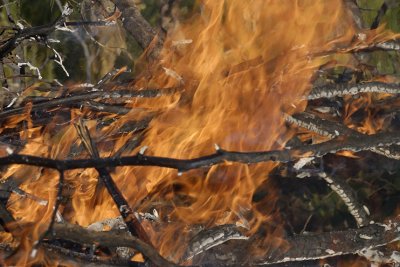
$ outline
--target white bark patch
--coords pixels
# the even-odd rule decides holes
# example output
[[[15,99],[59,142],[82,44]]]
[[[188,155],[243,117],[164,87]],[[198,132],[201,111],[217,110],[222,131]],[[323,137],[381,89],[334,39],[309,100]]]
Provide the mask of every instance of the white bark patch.
[[[299,170],[309,163],[315,158],[313,157],[308,157],[306,158],[302,158],[295,163],[293,167],[297,170]]]

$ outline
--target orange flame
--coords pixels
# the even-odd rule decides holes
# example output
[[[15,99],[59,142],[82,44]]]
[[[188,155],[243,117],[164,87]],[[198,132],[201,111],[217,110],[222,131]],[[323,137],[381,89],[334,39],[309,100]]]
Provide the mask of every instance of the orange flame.
[[[172,70],[183,78],[185,92],[178,103],[151,122],[143,144],[149,146],[147,154],[181,158],[190,158],[211,153],[215,143],[227,150],[248,151],[267,150],[281,148],[290,136],[285,130],[282,112],[301,111],[304,105],[301,98],[309,88],[312,76],[316,68],[332,59],[328,57],[313,58],[309,55],[341,45],[349,44],[354,33],[350,19],[343,8],[341,1],[294,1],[283,4],[278,1],[254,1],[249,2],[231,1],[203,1],[201,14],[175,30],[168,38],[163,56],[162,67],[154,80],[143,79],[139,85],[173,86],[182,81],[169,73],[163,73],[164,69]],[[272,209],[256,210],[251,199],[255,190],[267,177],[268,173],[275,165],[270,163],[250,166],[235,164],[215,166],[208,170],[194,171],[178,176],[175,171],[152,168],[136,168],[132,173],[136,179],[146,179],[144,196],[149,192],[161,192],[150,199],[167,199],[173,206],[173,210],[168,210],[168,216],[175,222],[158,232],[158,237],[162,241],[161,252],[167,254],[178,251],[182,243],[171,236],[186,225],[201,224],[208,226],[225,223],[245,223],[252,233],[261,224],[270,221]],[[164,197],[159,185],[172,187]],[[270,193],[268,201],[273,208],[275,199],[274,193]],[[185,201],[180,200],[182,194],[186,197]],[[179,185],[178,189],[172,188]]]

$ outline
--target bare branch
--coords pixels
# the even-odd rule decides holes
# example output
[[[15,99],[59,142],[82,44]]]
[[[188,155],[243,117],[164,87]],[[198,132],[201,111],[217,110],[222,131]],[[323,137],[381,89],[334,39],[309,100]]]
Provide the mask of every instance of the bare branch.
[[[378,133],[378,134],[360,137],[349,137],[345,140],[335,139],[322,143],[290,148],[290,149],[255,152],[246,152],[226,151],[219,148],[216,153],[192,159],[181,159],[151,156],[147,156],[140,154],[133,156],[117,158],[111,157],[106,158],[65,160],[52,159],[28,155],[23,155],[13,154],[0,158],[0,166],[15,164],[21,164],[51,168],[59,170],[66,170],[82,168],[97,168],[123,166],[155,166],[176,169],[181,172],[204,167],[208,167],[226,162],[238,162],[246,164],[273,161],[288,162],[299,158],[316,156],[320,157],[330,153],[335,153],[342,150],[347,150],[357,152],[363,150],[368,150],[374,147],[381,147],[396,144],[400,144],[400,135],[397,133]]]
[[[115,4],[122,13],[122,21],[125,28],[135,39],[143,49],[149,49],[150,55],[153,59],[157,57],[162,47],[163,41],[160,36],[157,34],[156,30],[152,28],[150,24],[146,21],[137,8],[133,0],[114,0]]]

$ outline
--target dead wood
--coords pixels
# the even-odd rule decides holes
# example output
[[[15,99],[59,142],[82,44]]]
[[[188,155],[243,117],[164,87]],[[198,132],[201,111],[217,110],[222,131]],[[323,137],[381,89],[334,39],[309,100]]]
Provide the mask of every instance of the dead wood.
[[[51,168],[59,170],[66,170],[82,168],[96,168],[126,166],[155,166],[175,169],[181,172],[204,167],[208,167],[226,162],[239,162],[245,164],[257,163],[270,161],[287,162],[306,157],[321,157],[329,153],[335,153],[342,150],[355,151],[370,150],[371,148],[388,146],[394,144],[400,144],[400,135],[397,133],[378,133],[378,134],[359,137],[350,137],[343,139],[336,138],[326,142],[317,144],[299,146],[281,150],[277,150],[254,152],[245,152],[227,151],[217,147],[216,153],[192,159],[181,159],[151,156],[147,156],[140,153],[134,156],[116,158],[112,157],[93,159],[70,159],[62,160],[46,158],[28,155],[23,155],[13,154],[0,158],[0,166],[15,164],[21,164]]]
[[[340,123],[320,118],[312,113],[302,112],[304,113],[300,113],[292,115],[286,115],[286,120],[291,124],[297,125],[299,127],[304,128],[310,131],[326,137],[332,138],[340,137],[345,138],[350,136],[362,138],[367,135],[365,135],[352,129],[347,127]],[[369,150],[373,152],[384,156],[389,158],[396,159],[400,159],[400,145],[393,144],[388,146],[371,147]]]
[[[396,217],[393,221],[386,224],[371,224],[361,228],[321,233],[309,233],[285,238],[288,243],[288,249],[277,249],[268,251],[263,255],[254,255],[255,251],[260,251],[259,248],[251,248],[250,242],[254,241],[253,239],[245,240],[233,240],[216,247],[212,248],[196,259],[196,264],[215,264],[212,266],[244,266],[268,266],[272,264],[279,263],[301,262],[306,261],[333,257],[341,255],[356,254],[360,254],[367,249],[376,248],[399,240],[400,226],[400,218]]]
[[[378,82],[367,82],[369,83],[347,84],[336,84],[328,85],[320,87],[315,87],[306,98],[308,100],[312,100],[322,98],[330,98],[347,95],[354,95],[362,93],[377,93],[400,94],[400,87],[398,84],[394,84]]]
[[[42,243],[40,247],[46,255],[48,259],[49,258],[57,260],[62,266],[81,266],[104,267],[124,266],[139,267],[145,267],[147,264],[139,262],[134,262],[127,260],[115,258],[111,258],[104,256],[100,256],[87,254],[78,252],[59,246],[47,243]],[[19,257],[21,252],[17,252],[15,256],[11,258],[10,257],[13,253],[13,249],[6,244],[0,244],[0,255],[4,258],[8,258],[6,262],[9,265],[19,266],[17,265],[20,264]]]
[[[356,221],[359,227],[367,225],[370,223],[368,216],[367,208],[365,206],[361,205],[356,196],[353,189],[343,179],[339,179],[333,176],[329,176],[324,172],[319,172],[318,176],[325,180],[331,189],[338,194],[340,198],[341,198]]]
[[[124,28],[126,29],[139,44],[143,49],[147,49],[148,51],[149,58],[153,59],[157,58],[158,54],[160,53],[163,43],[161,37],[151,25],[147,21],[141,14],[135,4],[133,0],[113,0],[118,9],[121,11],[122,15],[121,15]]]
[[[158,96],[172,94],[178,91],[176,88],[166,88],[164,89],[154,89],[134,90],[130,90],[122,89],[124,90],[104,91],[96,91],[88,92],[81,94],[76,94],[68,96],[62,97],[52,98],[50,99],[41,97],[32,104],[31,111],[38,111],[51,108],[62,106],[74,106],[78,105],[82,102],[91,101],[98,99],[104,100],[111,99],[118,99],[118,100],[126,98],[139,97],[153,98]],[[17,107],[15,108],[6,109],[0,112],[0,120],[10,117],[15,115],[22,114],[26,111],[26,107]],[[87,105],[90,107],[96,108],[96,105]],[[99,103],[99,105],[104,105],[106,104]],[[31,101],[35,99],[30,98]]]
[[[167,261],[150,245],[138,238],[130,235],[124,231],[114,231],[114,230],[106,232],[101,231],[99,232],[88,230],[77,225],[69,224],[55,224],[52,233],[47,235],[47,238],[54,239],[61,239],[66,240],[80,244],[92,245],[93,244],[100,244],[103,246],[112,248],[121,247],[130,247],[142,253],[150,260],[159,266],[173,267],[177,265]]]

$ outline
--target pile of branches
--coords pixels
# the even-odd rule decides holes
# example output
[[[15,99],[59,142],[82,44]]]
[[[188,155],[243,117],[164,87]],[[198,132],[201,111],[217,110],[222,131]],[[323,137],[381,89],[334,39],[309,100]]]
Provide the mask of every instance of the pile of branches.
[[[349,184],[324,167],[323,162],[330,155],[343,151],[361,152],[368,151],[396,161],[400,159],[400,137],[397,126],[399,84],[391,83],[358,81],[354,82],[324,84],[314,88],[306,98],[308,105],[306,112],[290,115],[284,113],[288,126],[299,129],[299,134],[282,150],[245,152],[239,151],[228,151],[216,145],[215,153],[191,159],[178,159],[145,155],[145,149],[133,156],[121,156],[123,152],[139,146],[141,135],[156,114],[150,112],[144,119],[127,123],[116,132],[117,137],[129,132],[136,136],[111,157],[101,158],[96,145],[83,121],[77,122],[75,126],[84,148],[91,157],[86,159],[52,159],[17,153],[25,144],[17,137],[22,128],[9,129],[0,138],[1,143],[8,155],[0,157],[0,165],[4,168],[12,164],[21,164],[53,169],[59,173],[56,203],[47,229],[33,244],[32,257],[39,249],[45,250],[47,255],[68,263],[108,266],[180,266],[159,255],[141,224],[141,220],[157,220],[157,214],[137,214],[124,197],[110,174],[110,168],[120,166],[149,166],[176,169],[178,173],[229,162],[248,164],[272,161],[283,163],[275,170],[280,174],[284,168],[289,176],[300,178],[312,177],[324,181],[346,206],[355,223],[354,227],[337,231],[317,233],[304,233],[286,236],[287,249],[266,250],[261,257],[256,245],[261,233],[256,233],[252,236],[246,236],[240,227],[233,225],[222,225],[198,232],[191,240],[179,264],[185,265],[190,261],[197,266],[240,266],[263,265],[292,266],[295,262],[311,266],[318,264],[314,261],[346,255],[358,255],[376,263],[400,263],[400,253],[391,245],[400,239],[400,217],[382,218],[380,222],[372,221],[369,209],[358,198]],[[55,114],[75,108],[85,108],[96,113],[98,118],[103,114],[123,115],[131,111],[123,105],[132,98],[179,94],[182,88],[133,88],[126,83],[113,79],[119,71],[109,73],[95,85],[57,86],[57,95],[11,97],[5,108],[0,111],[0,118],[3,128],[13,117],[29,114],[34,125],[45,125],[51,121]],[[97,223],[85,228],[65,222],[58,210],[61,203],[65,172],[70,169],[94,168],[119,210],[121,217]],[[377,109],[389,118],[383,130],[373,134],[363,134],[341,119],[344,107],[353,97],[368,94],[387,94],[391,95],[367,107]],[[126,0],[116,1],[115,5],[121,10],[124,25],[143,48],[153,47],[148,53],[150,61],[156,59],[163,40],[140,14],[133,2]],[[25,41],[33,37],[42,42],[55,30],[74,25],[64,21],[70,12],[63,12],[61,17],[50,25],[21,29],[16,27],[14,35],[0,44],[0,59],[4,58]],[[2,182],[3,200],[0,204],[0,221],[3,231],[14,234],[25,228],[7,211],[6,203],[12,192],[39,202],[44,201],[19,188],[18,184],[10,178]],[[12,263],[23,252],[4,242],[1,247],[3,258]],[[398,50],[400,45],[394,41],[360,49],[367,50],[375,49]],[[132,262],[131,257],[136,253],[142,253],[145,262]],[[102,231],[105,224],[111,227],[112,231]],[[106,257],[97,250],[109,251]],[[42,89],[54,92],[54,88]],[[307,134],[313,138],[303,138]]]

